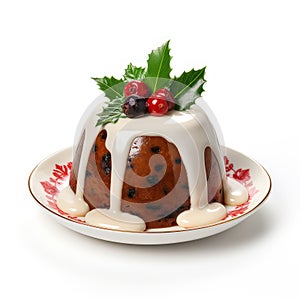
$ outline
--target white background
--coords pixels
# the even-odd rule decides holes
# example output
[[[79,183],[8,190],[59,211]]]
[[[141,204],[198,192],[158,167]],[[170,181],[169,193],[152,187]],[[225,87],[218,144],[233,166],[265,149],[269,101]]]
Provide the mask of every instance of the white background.
[[[300,59],[299,33],[300,21],[297,1],[143,1],[27,1],[0,1],[0,27],[1,175],[1,246],[0,250],[1,298],[10,299],[26,298],[35,299],[110,299],[114,297],[129,299],[278,299],[299,299],[299,216],[299,110],[297,105],[299,101]],[[75,128],[83,110],[100,93],[90,77],[109,75],[120,76],[128,62],[144,66],[148,52],[171,38],[173,74],[207,65],[207,80],[205,98],[215,113],[222,127],[226,145],[240,151],[262,163],[270,173],[273,180],[273,191],[266,205],[254,215],[233,229],[209,238],[183,244],[164,246],[133,246],[110,243],[82,236],[55,223],[35,203],[28,192],[27,179],[32,169],[41,159],[58,150],[72,145]]]

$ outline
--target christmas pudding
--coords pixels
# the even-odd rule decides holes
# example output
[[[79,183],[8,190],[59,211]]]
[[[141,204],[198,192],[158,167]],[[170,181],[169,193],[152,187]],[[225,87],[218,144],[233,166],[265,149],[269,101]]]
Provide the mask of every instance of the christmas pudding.
[[[60,192],[57,202],[59,208],[70,215],[84,217],[87,224],[109,229],[128,231],[143,231],[148,229],[178,226],[183,229],[196,228],[218,222],[227,216],[226,205],[238,205],[248,200],[247,190],[239,183],[230,178],[226,178],[223,148],[210,113],[201,98],[203,90],[205,68],[184,72],[178,77],[171,78],[169,41],[149,54],[147,68],[137,67],[129,64],[122,79],[112,77],[94,78],[103,93],[88,107],[79,124],[76,134],[73,151],[73,161],[69,185]]]

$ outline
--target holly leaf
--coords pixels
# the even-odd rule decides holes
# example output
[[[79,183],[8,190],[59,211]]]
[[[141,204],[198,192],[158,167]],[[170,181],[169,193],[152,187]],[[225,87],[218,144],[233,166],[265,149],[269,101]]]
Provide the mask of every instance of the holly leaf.
[[[144,80],[146,71],[145,68],[133,66],[132,63],[130,63],[125,70],[124,79],[128,81],[133,80]]]
[[[196,99],[201,96],[202,92],[204,91],[203,86],[206,81],[204,78],[205,72],[205,66],[204,68],[197,70],[192,69],[192,70],[188,72],[184,72],[178,77],[174,77],[170,86],[170,90],[174,96],[176,105],[176,109],[181,110],[185,110],[189,108],[193,104],[194,104]]]
[[[93,78],[91,79],[95,80],[100,89],[105,93],[106,97],[107,97],[112,100],[116,98],[120,98],[123,97],[123,92],[125,84],[124,80],[122,79],[117,79],[113,77],[109,77],[111,78],[104,76],[106,77],[100,78]]]
[[[122,98],[116,98],[105,103],[108,105],[102,109],[104,110],[96,116],[100,116],[96,124],[96,126],[103,126],[109,123],[116,123],[119,119],[120,118],[124,118],[126,117],[122,109],[122,105],[124,101],[124,100],[123,96]]]
[[[170,79],[170,74],[171,70],[170,63],[172,57],[170,55],[169,41],[168,41],[160,47],[150,53],[147,62],[148,63],[145,81],[148,85],[150,89],[154,92],[158,89],[166,86],[167,79]]]

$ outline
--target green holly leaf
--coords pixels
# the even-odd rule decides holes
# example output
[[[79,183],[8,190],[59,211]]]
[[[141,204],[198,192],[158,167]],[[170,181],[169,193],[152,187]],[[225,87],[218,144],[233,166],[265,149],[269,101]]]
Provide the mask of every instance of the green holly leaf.
[[[171,78],[170,74],[172,70],[170,64],[172,58],[170,55],[169,41],[168,41],[160,47],[154,50],[149,54],[147,62],[147,68],[137,67],[130,63],[125,70],[125,73],[122,79],[117,79],[113,77],[93,78],[109,100],[101,113],[98,114],[99,118],[97,122],[96,126],[105,125],[109,123],[116,123],[121,118],[125,118],[126,116],[122,110],[122,105],[124,101],[124,88],[128,81],[133,80],[141,80],[145,82],[153,93],[160,88],[168,88],[174,96],[176,105],[175,106],[175,110],[185,110],[190,108],[197,98],[201,96],[202,92],[204,91],[203,86],[206,81],[204,78],[205,72],[205,68],[197,70],[192,69],[188,72],[184,72],[178,77]]]
[[[124,80],[122,79],[117,79],[113,77],[109,77],[111,78],[104,76],[106,77],[100,78],[93,78],[91,79],[95,80],[100,89],[105,93],[106,97],[107,97],[112,100],[116,98],[120,98],[123,97],[123,92],[125,84]]]
[[[130,63],[125,70],[124,79],[128,81],[133,80],[144,80],[146,71],[145,68],[133,66],[132,63]]]
[[[119,119],[120,118],[124,118],[127,116],[123,113],[122,106],[122,105],[124,101],[124,97],[121,98],[116,98],[105,103],[108,105],[102,109],[104,110],[96,116],[100,116],[96,124],[96,126],[103,126],[109,123],[116,123]]]
[[[176,109],[181,110],[185,110],[189,108],[193,104],[194,104],[196,99],[201,96],[202,92],[204,91],[203,86],[206,81],[204,78],[205,72],[205,66],[204,68],[197,70],[192,69],[191,71],[187,72],[183,72],[181,76],[174,78],[170,86],[170,90],[174,96],[176,104]]]
[[[158,89],[167,86],[165,85],[169,82],[171,69],[170,64],[171,58],[170,54],[169,41],[168,41],[160,47],[150,53],[147,62],[148,63],[145,81],[148,85],[150,89],[154,92]]]

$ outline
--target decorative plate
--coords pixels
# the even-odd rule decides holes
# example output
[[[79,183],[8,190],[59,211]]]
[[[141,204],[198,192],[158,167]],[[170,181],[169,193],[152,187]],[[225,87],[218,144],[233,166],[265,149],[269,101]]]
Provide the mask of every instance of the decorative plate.
[[[226,152],[227,156],[224,157],[227,176],[232,177],[240,182],[247,188],[249,195],[248,201],[244,204],[228,208],[227,216],[223,220],[216,223],[198,228],[188,229],[183,229],[179,227],[174,227],[148,230],[144,232],[127,232],[100,228],[86,224],[83,218],[69,216],[58,208],[56,204],[56,198],[62,188],[68,184],[69,176],[72,164],[72,149],[68,148],[52,155],[40,162],[32,172],[29,178],[29,188],[32,195],[41,208],[61,224],[75,231],[88,236],[109,241],[130,244],[167,244],[176,243],[194,240],[210,236],[226,230],[236,225],[244,220],[259,209],[267,198],[271,189],[271,179],[267,172],[260,164],[244,155],[232,149],[226,148]]]

